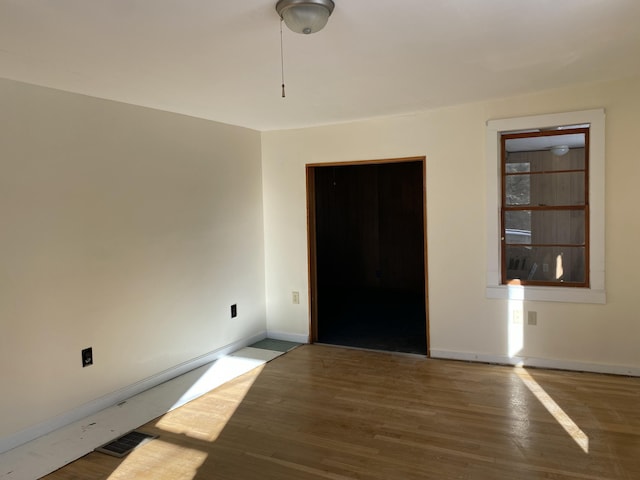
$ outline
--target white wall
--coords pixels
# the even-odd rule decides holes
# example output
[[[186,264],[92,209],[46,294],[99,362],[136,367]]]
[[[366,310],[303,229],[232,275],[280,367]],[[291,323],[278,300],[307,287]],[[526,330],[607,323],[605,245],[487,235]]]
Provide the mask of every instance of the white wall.
[[[0,84],[0,374],[2,381],[0,400],[0,440],[196,357],[265,331],[264,270],[260,132],[3,80]],[[93,346],[95,365],[81,368],[81,349]],[[230,320],[230,304],[238,304],[238,318]]]
[[[603,365],[640,373],[640,320],[637,310],[640,221],[636,211],[639,164],[635,144],[640,125],[640,82],[638,78],[459,106],[416,114],[317,128],[264,133],[0,79],[0,377],[2,381],[0,440],[199,356],[270,329],[275,335],[305,338],[309,331],[305,180],[305,164],[426,155],[431,351],[471,358],[503,358],[507,353],[507,302],[485,298],[485,122],[490,119],[604,107],[606,111],[606,177],[607,305],[525,302],[525,309],[538,312],[538,326],[524,328],[524,349],[518,354],[564,365]],[[82,369],[79,351],[89,346],[94,348],[95,365]],[[238,303],[239,318],[229,319],[229,305]],[[291,303],[291,290],[301,291],[299,306]]]
[[[606,284],[609,302],[605,305],[525,302],[524,309],[537,311],[538,326],[524,326],[524,348],[517,354],[545,365],[592,367],[640,374],[640,318],[636,304],[640,283],[637,269],[640,264],[640,217],[637,213],[637,180],[640,176],[640,163],[637,157],[637,133],[640,129],[640,78],[582,86],[437,110],[411,115],[385,118],[340,125],[262,133],[267,309],[268,330],[306,336],[309,332],[305,180],[305,164],[427,155],[427,210],[431,349],[440,355],[459,358],[508,359],[507,301],[485,299],[486,248],[485,124],[492,119],[600,108],[606,108]],[[301,290],[301,305],[291,304],[291,289]]]

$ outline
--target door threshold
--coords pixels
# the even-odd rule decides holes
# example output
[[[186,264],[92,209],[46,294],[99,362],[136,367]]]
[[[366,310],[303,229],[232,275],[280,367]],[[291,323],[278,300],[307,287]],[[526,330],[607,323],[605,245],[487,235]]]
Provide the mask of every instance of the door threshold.
[[[377,349],[352,346],[339,344],[334,344],[318,342],[312,342],[312,344],[322,346],[338,348],[343,348],[352,350],[356,350],[372,352],[392,354],[411,357],[422,358],[429,358],[429,354],[422,354],[416,353]]]

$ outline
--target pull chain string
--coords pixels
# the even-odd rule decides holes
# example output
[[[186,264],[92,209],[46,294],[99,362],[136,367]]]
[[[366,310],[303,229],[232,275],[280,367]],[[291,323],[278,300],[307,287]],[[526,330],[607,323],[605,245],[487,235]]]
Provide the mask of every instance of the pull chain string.
[[[283,30],[282,23],[283,25],[283,20],[281,17],[280,28],[280,39],[281,61],[281,69],[282,91],[282,98],[286,98],[285,91],[284,68],[284,64],[283,43]]]

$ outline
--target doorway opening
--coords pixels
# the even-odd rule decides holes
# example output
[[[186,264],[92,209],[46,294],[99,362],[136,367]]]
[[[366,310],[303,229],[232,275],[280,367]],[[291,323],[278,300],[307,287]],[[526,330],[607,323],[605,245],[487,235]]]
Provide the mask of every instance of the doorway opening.
[[[311,342],[428,355],[428,310],[427,279],[425,157],[415,157],[378,161],[307,165],[307,181],[310,295]]]

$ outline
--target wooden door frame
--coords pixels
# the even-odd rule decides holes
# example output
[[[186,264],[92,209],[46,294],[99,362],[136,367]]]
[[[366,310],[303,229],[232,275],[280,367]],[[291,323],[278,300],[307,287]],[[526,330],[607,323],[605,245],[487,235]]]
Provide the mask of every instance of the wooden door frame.
[[[309,289],[308,293],[309,303],[309,343],[317,343],[318,335],[318,316],[317,283],[316,207],[315,172],[316,168],[347,166],[374,165],[394,163],[421,162],[422,166],[423,219],[423,233],[425,304],[426,342],[427,357],[430,357],[429,300],[428,277],[427,234],[426,172],[426,156],[410,157],[386,159],[306,164],[307,222],[308,258],[308,281]]]

